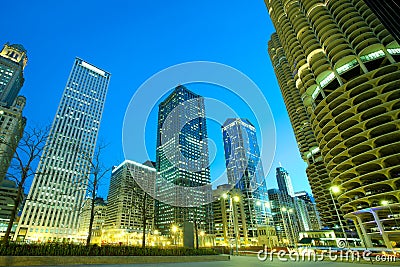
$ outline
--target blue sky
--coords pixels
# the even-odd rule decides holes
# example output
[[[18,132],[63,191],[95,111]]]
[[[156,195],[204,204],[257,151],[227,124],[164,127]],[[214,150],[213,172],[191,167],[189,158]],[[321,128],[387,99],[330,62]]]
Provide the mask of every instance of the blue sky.
[[[100,138],[109,144],[104,160],[106,165],[116,165],[124,160],[121,141],[122,127],[125,111],[131,98],[143,82],[156,73],[170,66],[185,62],[201,60],[219,62],[236,68],[251,78],[263,92],[270,106],[275,120],[277,137],[275,161],[267,177],[268,188],[276,187],[274,167],[278,166],[279,162],[290,172],[295,190],[310,190],[305,172],[306,165],[301,159],[267,51],[267,43],[274,30],[263,1],[212,0],[194,1],[105,1],[101,0],[75,1],[35,1],[21,0],[17,4],[9,1],[2,4],[2,19],[3,23],[0,42],[21,43],[28,51],[28,64],[25,70],[25,83],[21,93],[27,97],[27,105],[24,111],[29,126],[46,125],[52,122],[71,68],[76,56],[112,73],[112,76],[100,130]],[[223,143],[218,124],[209,123],[210,136],[219,148]],[[212,167],[213,176],[223,169],[223,150],[217,149],[216,159]],[[155,128],[150,126],[146,132],[146,143],[149,149],[155,149]],[[211,87],[196,85],[186,86],[197,93],[213,95]],[[240,117],[249,115],[245,108],[238,111]],[[108,182],[99,194],[107,196]],[[149,117],[154,119],[154,126],[157,122],[154,115]],[[139,158],[132,160],[143,161]]]

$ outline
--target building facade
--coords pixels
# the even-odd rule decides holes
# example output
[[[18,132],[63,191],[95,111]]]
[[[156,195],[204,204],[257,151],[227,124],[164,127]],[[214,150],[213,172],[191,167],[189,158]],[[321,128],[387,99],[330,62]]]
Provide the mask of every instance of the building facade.
[[[4,107],[9,107],[13,105],[24,82],[23,72],[28,60],[27,55],[27,51],[22,45],[16,44],[11,44],[5,44],[0,52],[0,105]]]
[[[24,78],[23,74],[27,61],[27,52],[22,45],[15,44],[11,45],[6,43],[0,52],[0,182],[3,180],[6,174],[13,156],[24,131],[26,120],[22,115],[22,111],[25,105],[26,101],[25,97],[18,95],[24,83]]]
[[[256,227],[257,234],[252,237],[249,236],[249,232],[247,228],[247,223],[245,205],[246,200],[242,192],[237,189],[232,189],[231,185],[225,184],[217,187],[213,194],[218,197],[213,202],[213,207],[214,225],[215,229],[214,233],[216,246],[227,246],[233,248],[247,246],[259,246],[266,245],[269,247],[273,247],[279,245],[274,225],[271,217],[265,218],[267,223],[258,224]],[[260,201],[258,204],[256,202],[256,206],[260,206]]]
[[[269,189],[268,194],[270,206],[275,227],[280,246],[295,246],[298,240],[299,232],[303,230],[304,228],[299,219],[299,214],[295,204],[294,198],[282,192],[278,189]]]
[[[141,244],[143,230],[144,214],[146,217],[146,232],[150,232],[154,227],[154,197],[153,199],[156,175],[156,171],[153,165],[148,163],[141,164],[130,160],[126,160],[113,169],[109,189],[107,215],[104,226],[104,241],[111,243],[116,243]]]
[[[261,225],[266,225],[270,223],[271,214],[268,205],[268,198],[266,182],[260,157],[260,153],[257,141],[256,131],[254,125],[247,119],[232,118],[226,120],[222,127],[223,140],[224,144],[225,160],[227,172],[228,182],[231,186],[241,192],[243,199],[243,204],[246,217],[246,224],[249,238],[257,237],[257,228]]]
[[[96,67],[76,57],[65,88],[44,149],[31,187],[28,196],[17,231],[21,231],[19,238],[34,241],[73,241],[77,233],[79,213],[86,194],[90,173],[90,163],[94,154],[99,129],[106,96],[111,75],[107,72]]]
[[[301,219],[303,223],[305,232],[306,231],[314,230],[318,230],[322,229],[322,226],[320,217],[317,209],[316,206],[314,198],[307,192],[305,191],[301,191],[299,192],[295,192],[295,197],[297,201],[296,202],[298,206],[297,210],[301,211]]]
[[[394,0],[382,0],[378,1],[370,0],[363,0],[375,14],[383,24],[396,40],[400,44],[400,6],[398,1]]]
[[[180,84],[159,106],[156,154],[156,167],[158,174],[156,186],[157,197],[156,206],[156,228],[164,234],[168,234],[172,226],[181,227],[185,221],[195,223],[196,227],[209,233],[213,231],[212,222],[212,210],[211,201],[212,192],[210,182],[210,173],[208,155],[207,128],[206,121],[204,99],[200,96],[192,92]],[[202,187],[206,190],[196,190]]]
[[[269,43],[269,51],[295,132],[303,156],[309,163],[308,172],[311,187],[323,220],[327,223],[335,221],[336,214],[329,193],[335,185],[341,190],[334,196],[338,201],[340,210],[348,220],[352,220],[365,245],[369,247],[373,246],[373,242],[391,248],[400,242],[400,231],[396,226],[395,216],[400,212],[400,160],[398,156],[400,152],[399,106],[400,54],[400,46],[365,3],[361,0],[321,1],[323,0],[277,1],[265,0],[271,18],[276,29]],[[317,166],[325,165],[325,169],[316,170]],[[301,118],[295,115],[295,111],[301,114]]]
[[[103,236],[105,220],[107,216],[107,204],[103,198],[98,197],[93,201],[95,202],[94,211],[94,218],[92,228],[91,244],[97,244],[101,245],[103,240]],[[86,242],[89,231],[90,220],[91,214],[91,210],[92,198],[87,198],[84,202],[79,216],[79,220],[78,227],[79,227],[77,239],[84,243]]]
[[[246,214],[244,208],[244,199],[240,190],[230,188],[229,185],[220,185],[215,191],[215,195],[219,196],[213,203],[213,210],[215,233],[215,244],[218,246],[227,246],[232,247],[249,245],[252,243],[249,239],[248,234],[246,218]]]
[[[0,239],[3,237],[6,231],[7,227],[9,223],[13,208],[15,207],[15,199],[17,198],[18,190],[16,183],[13,181],[5,179],[1,182],[0,183]],[[14,223],[14,227],[12,229],[12,233],[14,233],[17,225],[15,221]]]

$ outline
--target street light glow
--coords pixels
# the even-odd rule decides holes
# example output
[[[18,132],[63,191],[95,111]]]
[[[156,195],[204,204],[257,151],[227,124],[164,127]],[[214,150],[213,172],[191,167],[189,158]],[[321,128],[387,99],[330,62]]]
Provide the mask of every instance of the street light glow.
[[[176,233],[178,231],[178,227],[175,225],[173,225],[171,230],[172,230],[173,233]]]
[[[235,202],[239,202],[240,201],[240,197],[238,196],[234,196],[233,198]]]
[[[256,203],[257,206],[261,206],[261,201],[258,200]]]
[[[382,200],[381,203],[383,206],[387,206],[389,203],[390,202],[386,200]]]
[[[340,187],[335,185],[335,186],[330,187],[330,191],[331,189],[332,193],[336,193],[334,194],[339,193],[341,192]]]
[[[287,211],[287,208],[285,207],[280,208],[283,210],[281,211],[285,211],[283,212]]]

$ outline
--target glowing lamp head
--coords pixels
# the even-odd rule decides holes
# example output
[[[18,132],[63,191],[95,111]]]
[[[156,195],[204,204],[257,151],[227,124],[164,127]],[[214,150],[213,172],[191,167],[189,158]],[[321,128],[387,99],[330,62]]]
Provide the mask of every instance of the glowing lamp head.
[[[336,194],[341,192],[340,187],[335,185],[336,186],[332,186],[330,189],[332,193]]]

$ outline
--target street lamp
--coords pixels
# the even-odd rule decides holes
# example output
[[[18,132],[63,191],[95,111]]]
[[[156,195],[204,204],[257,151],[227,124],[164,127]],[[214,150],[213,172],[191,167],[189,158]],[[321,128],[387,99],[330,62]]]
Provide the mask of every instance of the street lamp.
[[[234,204],[232,205],[233,211],[233,219],[234,227],[235,237],[236,255],[238,255],[238,223],[236,211],[236,205]],[[236,196],[233,197],[233,202],[239,203],[238,202],[240,201],[240,197],[236,195]]]
[[[347,236],[346,231],[345,233],[344,227],[342,223],[342,221],[340,217],[339,212],[336,205],[333,195],[333,193],[336,194],[341,192],[340,187],[335,185],[336,186],[331,186],[329,189],[330,194],[332,201],[334,205],[334,208],[336,212],[342,232],[343,232],[346,244],[347,245],[348,245]]]

